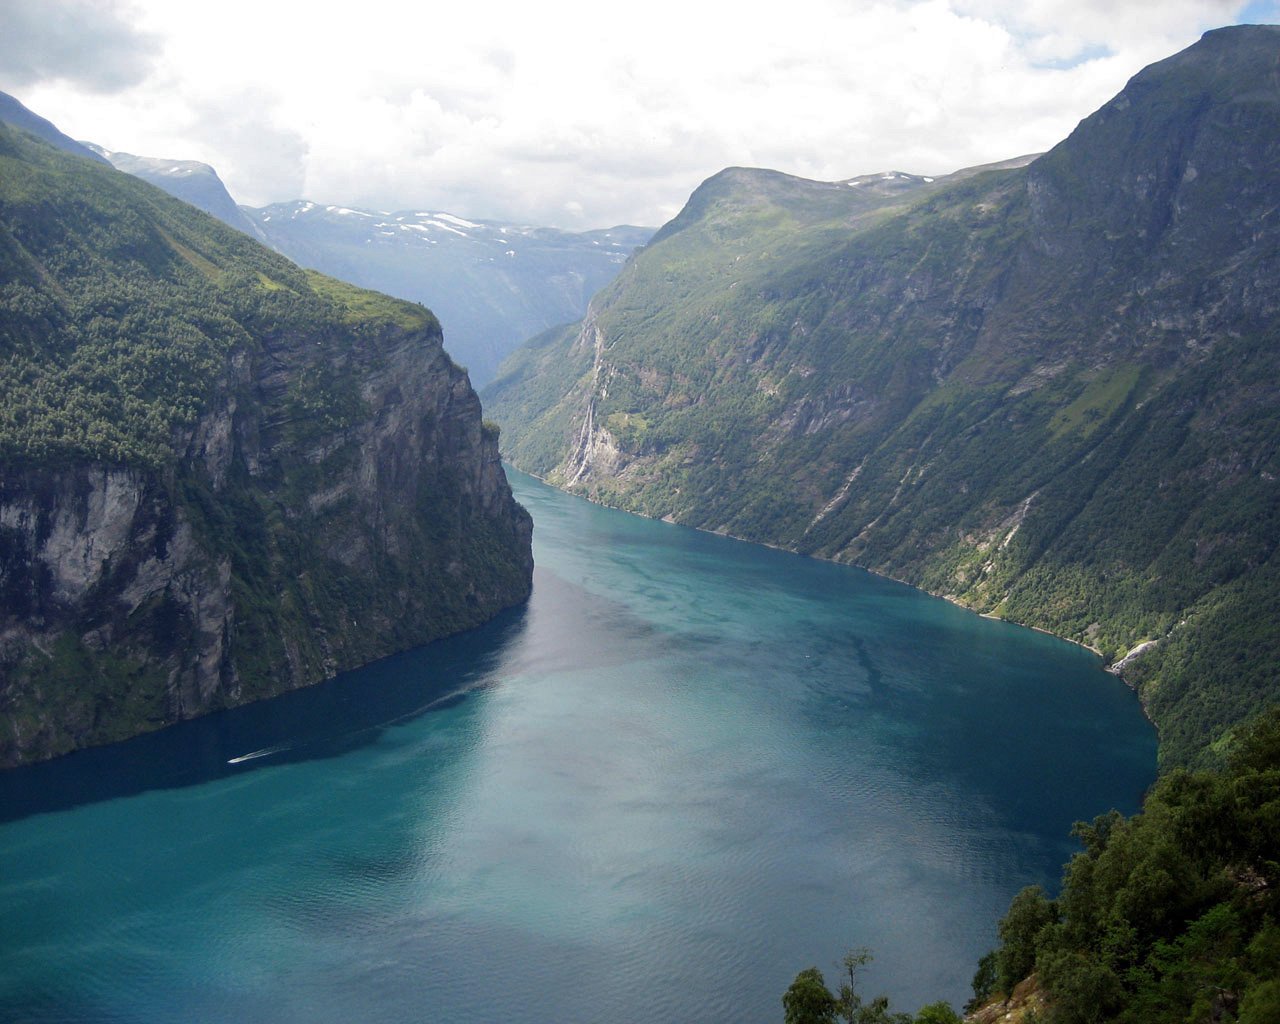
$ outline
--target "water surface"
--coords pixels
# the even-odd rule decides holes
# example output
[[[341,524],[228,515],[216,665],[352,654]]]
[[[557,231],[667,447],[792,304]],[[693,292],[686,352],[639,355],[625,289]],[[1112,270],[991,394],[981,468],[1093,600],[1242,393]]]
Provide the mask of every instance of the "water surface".
[[[600,509],[512,473],[514,487],[535,518],[535,592],[528,605],[473,633],[392,658],[307,691],[0,777],[0,1018],[36,1022],[639,1022],[781,1021],[780,997],[797,971],[814,963],[828,971],[846,948],[870,945],[876,957],[865,984],[904,1010],[941,998],[964,1002],[977,957],[993,943],[995,921],[1022,885],[1053,882],[1072,850],[1069,825],[1114,806],[1131,813],[1154,774],[1154,738],[1132,694],[1080,647],[987,619],[869,574]]]

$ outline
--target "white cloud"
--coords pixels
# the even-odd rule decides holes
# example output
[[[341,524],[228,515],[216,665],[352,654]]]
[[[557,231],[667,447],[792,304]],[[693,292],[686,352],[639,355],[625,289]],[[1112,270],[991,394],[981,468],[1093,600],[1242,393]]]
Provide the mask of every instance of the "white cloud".
[[[106,97],[57,76],[19,92],[19,98],[71,134],[134,153],[202,159],[215,165],[237,198],[253,204],[300,197],[353,206],[445,208],[470,217],[499,217],[570,226],[660,222],[675,213],[696,184],[725,165],[760,165],[826,180],[892,168],[932,174],[1048,148],[1148,63],[1190,44],[1208,27],[1231,22],[1246,5],[1232,0],[888,0],[793,0],[782,8],[667,0],[613,7],[583,0],[434,5],[368,0],[354,6],[315,2],[304,8],[261,0],[194,5],[145,0],[132,18],[135,35],[162,41],[152,73]]]

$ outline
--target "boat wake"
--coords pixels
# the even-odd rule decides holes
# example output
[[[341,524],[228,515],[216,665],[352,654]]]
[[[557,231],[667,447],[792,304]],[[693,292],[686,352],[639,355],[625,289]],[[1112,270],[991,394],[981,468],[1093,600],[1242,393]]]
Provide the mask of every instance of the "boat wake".
[[[288,744],[282,744],[264,748],[229,759],[226,764],[237,764],[264,757],[289,749]]]

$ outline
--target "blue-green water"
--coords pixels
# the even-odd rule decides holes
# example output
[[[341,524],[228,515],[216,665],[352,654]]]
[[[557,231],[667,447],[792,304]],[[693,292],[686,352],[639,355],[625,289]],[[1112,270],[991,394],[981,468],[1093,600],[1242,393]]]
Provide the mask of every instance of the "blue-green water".
[[[995,921],[1022,885],[1051,882],[1070,853],[1069,824],[1115,806],[1129,813],[1154,775],[1154,738],[1132,695],[1077,646],[981,617],[864,573],[599,509],[513,473],[513,485],[537,522],[535,595],[527,606],[474,633],[391,659],[289,697],[0,777],[0,1020],[49,1022],[645,1022],[780,1021],[780,996],[801,967],[828,967],[850,946],[871,946],[877,956],[865,985],[905,1010],[941,997],[962,1003],[978,956],[993,943]]]

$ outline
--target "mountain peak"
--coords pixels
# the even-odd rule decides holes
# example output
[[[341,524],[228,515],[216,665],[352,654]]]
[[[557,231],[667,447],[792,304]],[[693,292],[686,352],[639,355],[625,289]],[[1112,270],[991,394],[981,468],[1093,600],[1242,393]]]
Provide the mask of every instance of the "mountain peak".
[[[1258,191],[1271,188],[1271,171],[1280,161],[1280,26],[1234,26],[1209,32],[1196,44],[1137,73],[1116,97],[1081,122],[1069,137],[1032,165],[1028,179],[1037,239],[1043,251],[1069,255],[1095,249],[1102,238],[1113,251],[1146,249],[1168,231],[1195,231],[1182,240],[1188,244],[1206,244],[1205,231],[1248,231],[1248,222],[1229,213],[1266,205]],[[1225,215],[1184,226],[1182,210],[1218,204]]]

